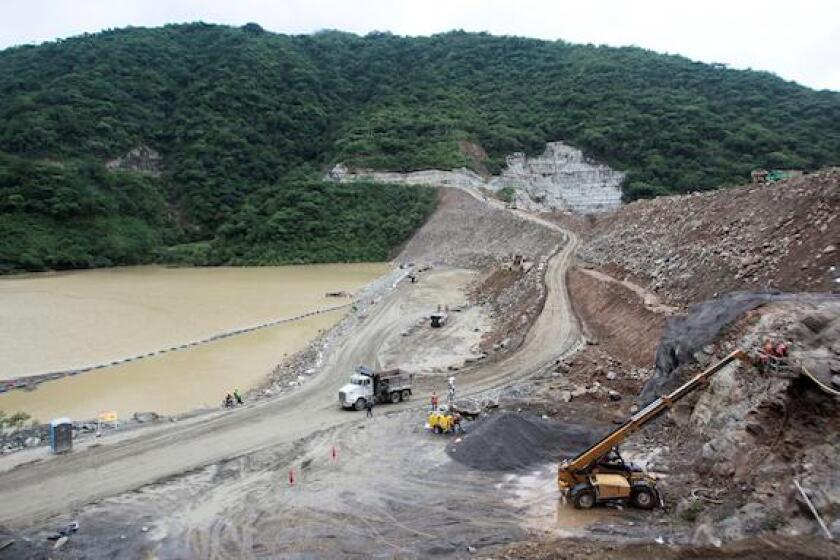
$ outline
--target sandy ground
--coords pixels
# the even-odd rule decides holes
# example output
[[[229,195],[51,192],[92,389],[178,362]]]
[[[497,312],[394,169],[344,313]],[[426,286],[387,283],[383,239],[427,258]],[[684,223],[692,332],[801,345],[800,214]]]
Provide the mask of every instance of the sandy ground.
[[[453,270],[433,270],[416,286],[404,281],[381,299],[365,320],[327,357],[320,373],[301,388],[287,395],[250,405],[242,409],[202,416],[167,425],[109,438],[64,457],[43,457],[23,468],[16,468],[1,474],[0,524],[21,528],[30,526],[54,515],[66,514],[74,509],[109,496],[113,496],[233,458],[264,450],[274,450],[294,445],[320,431],[333,429],[360,421],[357,414],[339,409],[336,402],[338,388],[345,382],[349,369],[359,364],[375,363],[394,336],[399,336],[405,320],[431,302],[464,300],[461,287],[452,282]],[[578,348],[581,344],[580,329],[570,307],[565,286],[565,274],[577,244],[577,238],[565,233],[567,241],[548,263],[546,273],[547,296],[544,310],[531,329],[518,352],[496,363],[472,367],[457,372],[461,395],[491,390],[527,377],[551,365],[560,357]],[[416,402],[387,406],[388,411],[395,412],[417,406]],[[419,384],[418,393],[423,394],[436,384],[433,380]],[[547,225],[563,234],[556,225]],[[393,449],[400,445],[396,439]]]
[[[476,277],[476,272],[457,269],[434,275],[432,281],[448,286],[451,293],[447,293],[443,290],[425,290],[422,284],[427,281],[421,277],[421,284],[414,285],[414,293],[403,307],[403,314],[395,330],[389,333],[378,352],[379,366],[386,369],[397,367],[420,374],[446,371],[450,368],[462,368],[467,360],[474,359],[481,354],[479,344],[483,333],[493,328],[486,310],[479,306],[467,306],[464,300],[464,290]],[[442,328],[430,328],[429,315],[437,310],[439,306],[450,309],[447,322]],[[446,301],[434,301],[442,296]]]
[[[473,470],[451,460],[443,448],[453,438],[437,436],[422,429],[426,413],[420,410],[395,411],[383,408],[371,419],[349,413],[353,420],[335,428],[315,433],[299,442],[274,447],[91,504],[74,517],[83,528],[61,552],[68,557],[197,558],[213,559],[267,557],[298,558],[455,558],[471,556],[470,547],[480,552],[533,536],[584,536],[586,531],[620,521],[612,510],[578,511],[559,503],[554,488],[554,465],[539,465],[520,475]],[[56,527],[72,518],[62,517],[55,520]],[[294,484],[289,483],[289,471],[294,471]]]

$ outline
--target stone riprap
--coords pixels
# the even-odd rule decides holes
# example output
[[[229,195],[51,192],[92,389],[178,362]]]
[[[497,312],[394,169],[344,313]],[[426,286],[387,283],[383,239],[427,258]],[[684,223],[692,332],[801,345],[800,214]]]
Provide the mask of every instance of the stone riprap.
[[[385,172],[359,169],[352,171],[342,164],[337,164],[327,175],[328,179],[341,182],[367,180],[390,183],[488,189],[497,192],[507,187],[515,188],[514,201],[518,208],[535,212],[556,211],[570,211],[587,214],[610,211],[621,205],[621,193],[620,186],[626,175],[607,166],[586,159],[581,151],[560,142],[547,143],[546,151],[540,156],[530,158],[521,153],[514,153],[506,158],[507,165],[500,175],[486,179],[466,168],[449,170],[426,170],[407,173]]]

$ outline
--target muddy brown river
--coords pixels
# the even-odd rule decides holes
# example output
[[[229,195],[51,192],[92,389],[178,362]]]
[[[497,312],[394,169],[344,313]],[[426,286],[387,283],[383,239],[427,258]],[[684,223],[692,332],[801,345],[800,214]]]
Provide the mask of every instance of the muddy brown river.
[[[225,331],[255,325],[349,302],[346,298],[326,298],[326,292],[355,291],[388,271],[388,264],[379,263],[236,268],[196,268],[132,267],[0,278],[0,380],[49,371],[85,367],[203,339]],[[122,419],[144,409],[170,415],[203,406],[217,406],[224,393],[238,387],[244,391],[258,383],[282,358],[301,349],[321,331],[338,322],[345,310],[321,314],[186,349],[40,384],[35,391],[13,391],[0,395],[0,411],[25,411],[42,421],[64,414],[76,418],[94,418],[100,411],[115,410]]]

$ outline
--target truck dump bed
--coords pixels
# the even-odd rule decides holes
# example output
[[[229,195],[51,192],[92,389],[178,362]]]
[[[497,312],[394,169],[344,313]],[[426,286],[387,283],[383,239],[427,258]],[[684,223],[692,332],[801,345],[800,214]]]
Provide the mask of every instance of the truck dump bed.
[[[380,379],[388,383],[391,390],[399,388],[406,388],[410,387],[413,379],[413,374],[397,368],[395,369],[385,370],[378,373]]]
[[[379,376],[383,378],[388,378],[397,377],[403,375],[409,375],[408,372],[398,368],[393,369],[385,370],[378,372]]]

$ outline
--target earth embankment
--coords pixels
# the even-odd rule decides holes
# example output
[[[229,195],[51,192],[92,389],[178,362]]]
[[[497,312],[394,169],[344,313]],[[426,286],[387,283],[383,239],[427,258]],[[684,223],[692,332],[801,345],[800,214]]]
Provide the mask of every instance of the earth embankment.
[[[684,306],[735,290],[831,291],[840,288],[840,268],[838,264],[840,225],[840,169],[833,168],[768,185],[748,185],[692,195],[664,197],[631,203],[612,214],[574,221],[585,242],[580,254],[583,259],[602,267],[614,269],[615,274],[628,276],[658,293],[666,302]]]
[[[525,218],[500,208],[488,204],[458,188],[440,188],[438,208],[428,221],[422,226],[406,245],[398,259],[399,262],[439,263],[470,268],[479,268],[498,263],[515,255],[521,255],[531,260],[537,260],[550,254],[559,241],[557,232],[529,221]]]

